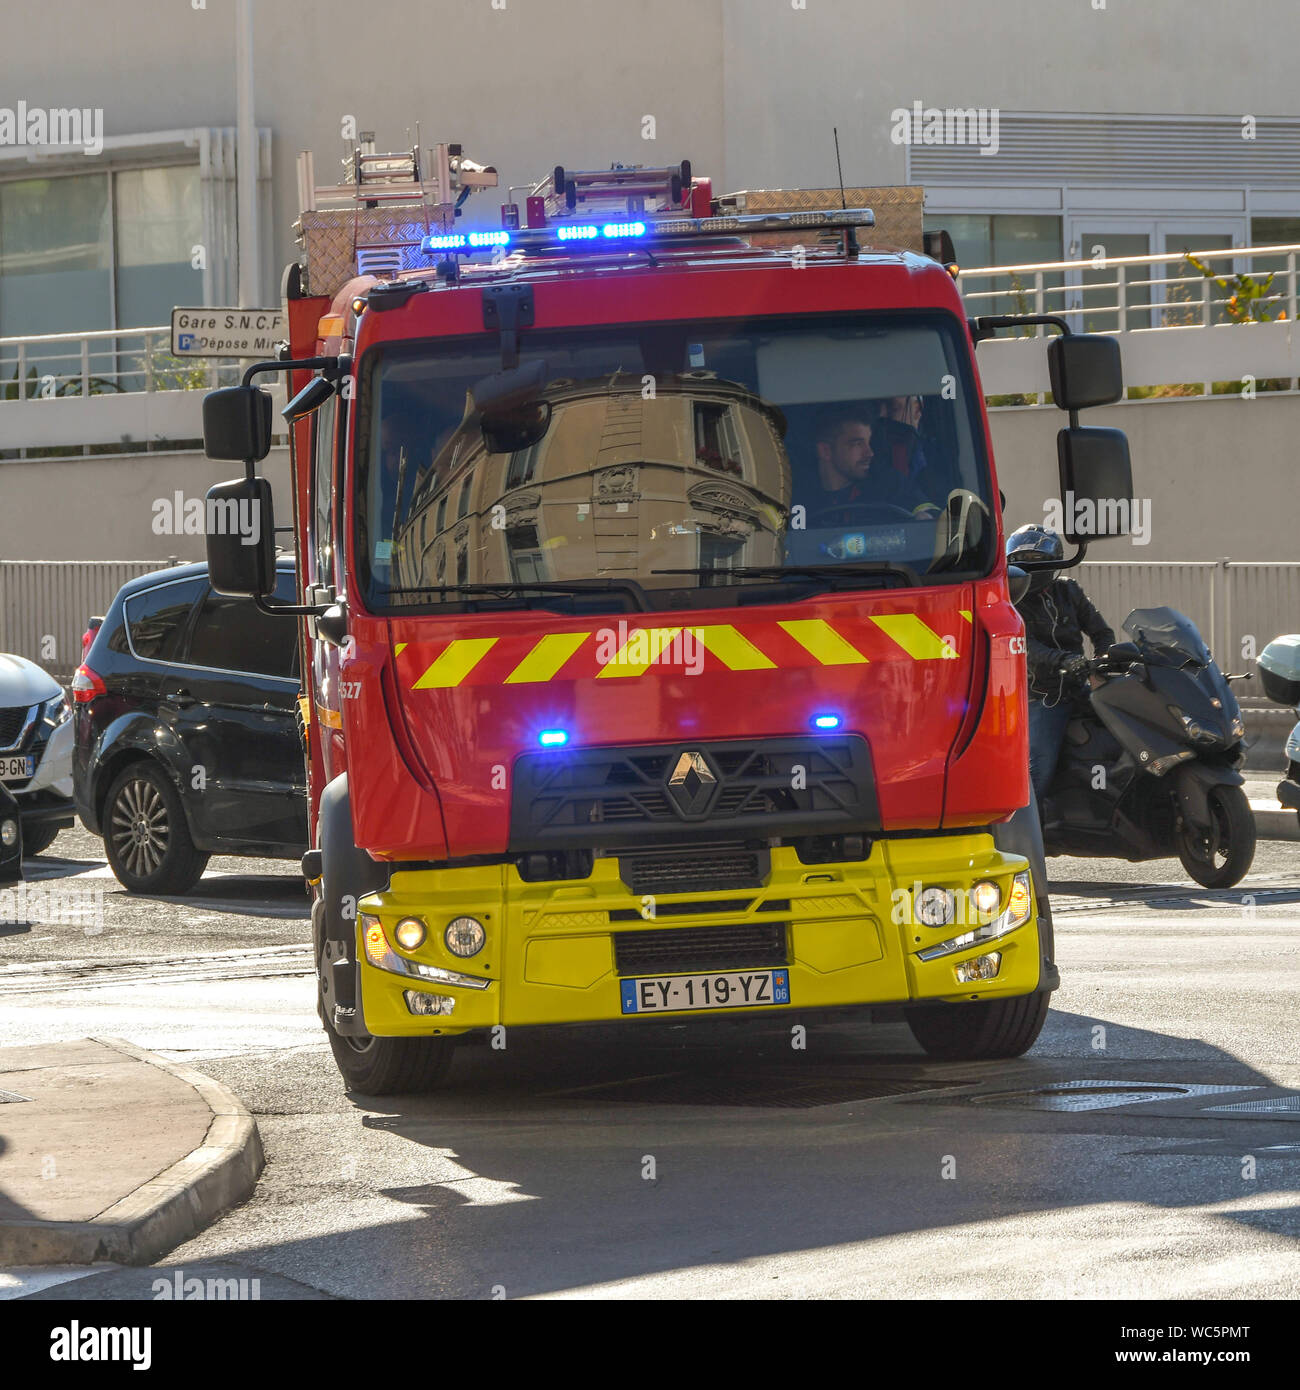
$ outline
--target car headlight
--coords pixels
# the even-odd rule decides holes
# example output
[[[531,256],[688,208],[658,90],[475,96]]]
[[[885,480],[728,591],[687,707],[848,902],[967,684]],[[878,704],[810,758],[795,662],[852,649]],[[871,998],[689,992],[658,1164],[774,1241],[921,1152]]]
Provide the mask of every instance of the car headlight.
[[[1006,908],[995,920],[978,925],[960,935],[916,953],[920,960],[927,961],[957,952],[1004,936],[1028,921],[1032,913],[1033,901],[1029,871],[1014,874]]]
[[[11,848],[17,843],[19,836],[19,826],[17,821],[11,818],[7,818],[0,822],[0,843],[6,848]]]
[[[955,916],[955,896],[950,890],[936,886],[924,887],[916,898],[917,919],[925,926],[936,927],[947,925],[953,921]]]
[[[54,729],[71,717],[71,706],[65,694],[61,692],[43,703],[42,708],[42,722],[49,728]]]
[[[394,930],[394,936],[398,945],[409,951],[414,951],[422,945],[427,935],[427,930],[424,921],[414,917],[406,917],[399,921]]]

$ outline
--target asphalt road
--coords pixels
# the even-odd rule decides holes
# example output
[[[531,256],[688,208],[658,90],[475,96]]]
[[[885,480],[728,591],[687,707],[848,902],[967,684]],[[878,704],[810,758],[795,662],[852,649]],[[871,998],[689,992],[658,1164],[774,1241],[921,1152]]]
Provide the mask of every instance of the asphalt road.
[[[9,1278],[9,1293],[39,1298],[144,1297],[159,1273],[259,1278],[261,1297],[950,1297],[1293,1298],[1300,1295],[1300,1051],[1296,1038],[1300,845],[1263,842],[1250,878],[1227,894],[1199,890],[1172,865],[1050,860],[1063,984],[1039,1044],[1019,1062],[953,1066],[925,1061],[904,1028],[806,1020],[807,1048],[792,1048],[790,1024],[573,1030],[545,1034],[513,1029],[505,1051],[463,1046],[446,1089],[432,1096],[378,1101],[344,1094],[313,1012],[304,901],[290,865],[215,859],[198,893],[186,901],[130,900],[103,870],[98,840],[68,831],[28,872],[103,899],[100,925],[50,924],[1,938],[0,1041],[9,1044],[110,1033],[194,1064],[231,1087],[257,1115],[269,1161],[255,1196],[151,1270],[27,1271]]]

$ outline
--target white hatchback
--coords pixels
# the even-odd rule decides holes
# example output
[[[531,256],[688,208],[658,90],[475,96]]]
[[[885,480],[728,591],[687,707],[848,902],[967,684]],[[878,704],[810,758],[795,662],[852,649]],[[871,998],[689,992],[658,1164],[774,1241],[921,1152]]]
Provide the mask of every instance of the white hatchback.
[[[50,675],[29,659],[0,653],[0,780],[15,797],[21,814],[24,855],[36,855],[48,848],[61,829],[73,826],[75,819],[72,789],[73,730],[70,703],[63,687]]]

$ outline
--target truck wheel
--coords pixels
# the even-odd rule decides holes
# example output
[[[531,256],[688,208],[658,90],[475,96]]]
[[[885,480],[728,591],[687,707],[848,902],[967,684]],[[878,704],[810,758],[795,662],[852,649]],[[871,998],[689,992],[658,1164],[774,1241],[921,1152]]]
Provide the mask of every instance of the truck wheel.
[[[23,841],[23,858],[40,855],[52,845],[59,833],[59,829],[52,825],[44,825],[38,824],[24,830]]]
[[[450,1066],[455,1040],[451,1038],[378,1038],[368,1035],[357,1037],[339,1035],[327,1021],[326,1028],[334,1058],[348,1090],[376,1096],[429,1091],[435,1089],[445,1077]]]
[[[1211,789],[1208,796],[1215,827],[1212,837],[1203,836],[1186,824],[1177,832],[1178,856],[1185,870],[1196,882],[1206,888],[1221,889],[1235,885],[1250,870],[1256,847],[1256,827],[1247,796],[1240,786],[1219,786]]]
[[[907,1022],[915,1039],[929,1055],[942,1059],[970,1061],[1019,1057],[1028,1051],[1040,1033],[1048,1012],[1050,996],[1046,991],[1023,996],[958,1004],[941,1004],[907,1010]]]
[[[199,881],[210,856],[197,850],[191,840],[180,799],[166,771],[149,762],[135,762],[121,772],[110,787],[102,819],[107,857],[116,877],[129,892],[156,894],[183,895]]]

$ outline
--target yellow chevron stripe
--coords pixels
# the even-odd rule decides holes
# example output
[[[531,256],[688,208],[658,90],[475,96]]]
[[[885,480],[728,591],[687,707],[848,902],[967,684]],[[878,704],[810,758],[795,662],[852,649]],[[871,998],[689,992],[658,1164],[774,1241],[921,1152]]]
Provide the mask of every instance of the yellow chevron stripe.
[[[529,652],[505,679],[505,683],[537,683],[551,680],[592,634],[584,632],[570,633],[547,634],[540,638]]]
[[[944,659],[956,659],[958,654],[949,644],[914,614],[904,613],[873,616],[871,620],[915,660]]]
[[[823,665],[865,664],[869,660],[824,620],[820,619],[781,621],[780,626]]]
[[[694,627],[687,629],[705,648],[733,671],[765,669],[775,669],[775,664],[736,629],[729,624]]]
[[[477,639],[457,639],[450,642],[414,685],[411,689],[451,688],[457,686],[495,644],[498,638],[481,638]]]
[[[400,655],[407,645],[407,642],[399,642],[394,645],[394,655]]]
[[[597,673],[597,678],[608,677],[630,677],[643,675],[649,665],[653,662],[681,631],[680,627],[636,629],[631,632],[626,643]]]
[[[968,610],[959,610],[960,614],[968,623],[972,622],[972,613]]]

